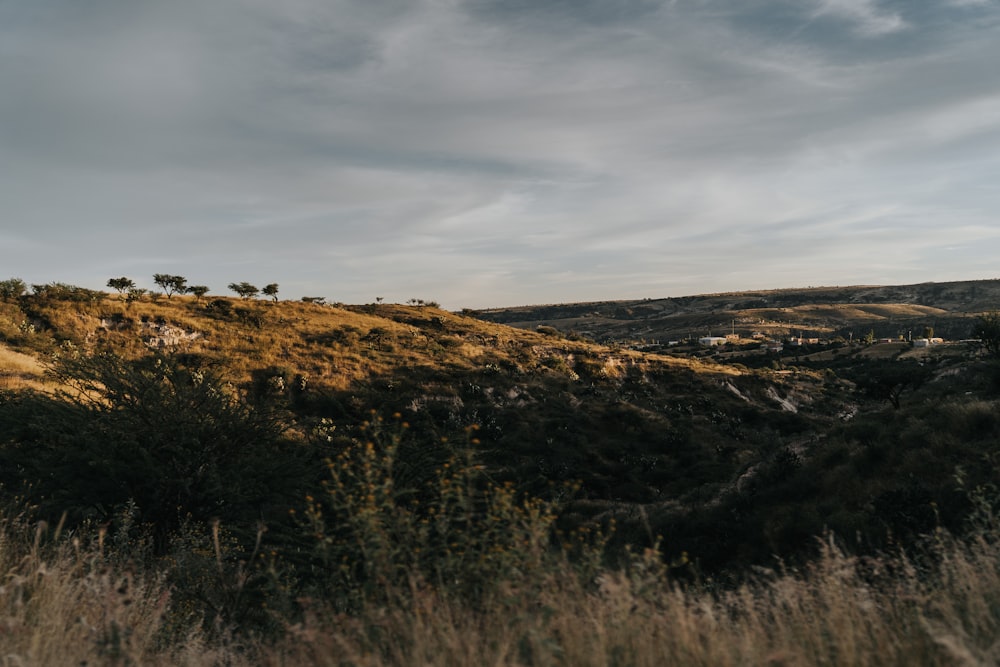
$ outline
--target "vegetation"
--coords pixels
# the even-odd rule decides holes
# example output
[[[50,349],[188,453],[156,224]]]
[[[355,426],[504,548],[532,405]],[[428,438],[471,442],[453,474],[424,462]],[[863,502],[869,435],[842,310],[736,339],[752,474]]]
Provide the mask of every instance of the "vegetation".
[[[174,293],[181,294],[185,294],[187,290],[187,280],[184,276],[164,274],[154,274],[154,283],[162,289],[168,298],[171,298]]]
[[[21,297],[26,291],[27,287],[23,280],[16,278],[12,278],[6,280],[0,281],[0,298],[7,302]]]
[[[120,277],[118,278],[112,278],[107,281],[107,286],[118,291],[120,295],[124,298],[125,294],[136,288],[134,281],[127,277]]]
[[[0,302],[0,561],[6,579],[0,597],[6,616],[0,647],[9,661],[30,664],[679,664],[991,664],[1000,615],[1000,494],[1000,369],[972,343],[917,349],[898,343],[864,346],[847,342],[779,357],[708,357],[696,348],[675,357],[599,345],[550,325],[524,331],[442,311],[429,302],[328,307],[316,299],[263,304],[230,298],[135,299],[126,306],[104,294],[55,282]]]
[[[978,339],[985,350],[994,357],[1000,358],[1000,312],[994,311],[979,317],[974,325],[971,333],[972,337]]]
[[[210,288],[208,286],[200,285],[195,285],[187,288],[187,292],[194,295],[198,301],[208,293]]]
[[[244,281],[239,283],[229,283],[228,288],[233,291],[243,299],[248,300],[255,297],[260,293],[260,289],[250,283]]]

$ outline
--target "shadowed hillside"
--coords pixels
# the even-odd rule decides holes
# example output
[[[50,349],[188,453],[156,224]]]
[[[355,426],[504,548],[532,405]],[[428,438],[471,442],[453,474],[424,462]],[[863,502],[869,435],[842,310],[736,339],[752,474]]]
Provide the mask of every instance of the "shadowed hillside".
[[[119,562],[142,570],[153,601],[159,580],[171,590],[158,632],[179,646],[199,632],[206,642],[225,642],[228,634],[293,642],[278,648],[298,665],[324,645],[314,637],[295,645],[295,628],[348,626],[336,641],[353,651],[396,650],[368,645],[382,609],[407,614],[406,604],[501,616],[515,589],[528,600],[566,590],[561,606],[636,597],[630,606],[661,605],[681,581],[706,595],[743,590],[746,623],[758,623],[753,600],[779,595],[769,582],[739,588],[776,561],[805,570],[773,581],[803,595],[830,582],[821,568],[856,571],[859,587],[879,567],[898,568],[884,585],[929,591],[895,554],[900,547],[923,555],[919,565],[943,591],[952,566],[991,557],[983,534],[995,535],[1000,473],[1000,371],[992,348],[958,342],[916,348],[899,337],[805,344],[788,353],[681,349],[668,355],[591,342],[549,326],[521,329],[423,305],[371,304],[354,306],[189,296],[126,298],[55,284],[0,301],[0,480],[12,530],[41,519],[30,557],[10,571],[41,563],[40,543],[52,539],[52,570],[92,577]],[[967,327],[998,322],[936,305],[891,302],[909,288],[862,288],[855,303],[833,303],[845,294],[824,290],[710,296],[660,302],[633,302],[619,317],[716,318],[734,313],[765,323],[783,317],[870,330],[886,325]],[[123,655],[128,648],[113,625],[91,646]],[[928,617],[928,610],[902,609],[885,636]],[[958,304],[965,288],[952,285],[937,294]],[[930,631],[919,639],[924,655],[939,635]],[[947,533],[973,541],[945,548]],[[164,644],[150,643],[140,650],[163,656]],[[519,656],[518,664],[545,664],[547,659]],[[331,617],[315,617],[311,599]],[[583,306],[558,306],[567,317]],[[124,601],[112,611],[126,618]]]

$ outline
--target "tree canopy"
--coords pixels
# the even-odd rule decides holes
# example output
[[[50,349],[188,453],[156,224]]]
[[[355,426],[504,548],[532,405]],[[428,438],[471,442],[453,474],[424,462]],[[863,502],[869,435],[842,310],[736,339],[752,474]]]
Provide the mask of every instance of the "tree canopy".
[[[154,274],[154,282],[163,289],[169,299],[173,293],[184,294],[187,292],[187,279],[183,276],[164,274]]]
[[[109,287],[116,290],[119,294],[123,296],[130,290],[134,289],[135,285],[134,281],[127,277],[112,278],[108,280],[107,285]]]
[[[994,311],[980,316],[977,320],[972,329],[971,336],[978,339],[982,347],[991,355],[995,357],[1000,357],[1000,311]]]
[[[260,289],[252,284],[244,281],[239,283],[229,283],[228,288],[238,294],[243,299],[247,300],[256,296],[260,293]]]

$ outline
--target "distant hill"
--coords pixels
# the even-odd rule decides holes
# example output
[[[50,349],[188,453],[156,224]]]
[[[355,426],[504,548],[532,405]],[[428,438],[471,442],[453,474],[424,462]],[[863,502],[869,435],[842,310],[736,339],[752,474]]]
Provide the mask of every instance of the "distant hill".
[[[931,326],[939,336],[962,339],[968,334],[970,318],[980,313],[1000,308],[1000,279],[893,286],[824,287],[723,293],[670,298],[528,306],[479,310],[471,313],[485,320],[526,329],[549,326],[598,341],[672,340],[735,332],[747,336],[757,331],[771,335],[858,336],[871,329],[879,336],[896,337]]]

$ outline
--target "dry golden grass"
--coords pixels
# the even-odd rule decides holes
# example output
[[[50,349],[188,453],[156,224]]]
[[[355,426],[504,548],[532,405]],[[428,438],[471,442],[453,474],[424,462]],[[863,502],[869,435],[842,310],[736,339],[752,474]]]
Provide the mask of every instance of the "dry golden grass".
[[[916,561],[904,557],[852,558],[828,543],[817,561],[800,571],[772,571],[737,589],[717,590],[708,584],[683,586],[669,579],[654,552],[638,556],[625,570],[603,570],[595,577],[580,578],[568,564],[503,583],[492,597],[475,607],[446,589],[413,584],[351,613],[330,611],[321,600],[302,600],[304,617],[287,625],[285,636],[273,643],[222,635],[212,640],[196,627],[179,628],[171,614],[171,594],[164,575],[138,569],[74,538],[45,543],[50,531],[40,525],[33,535],[22,523],[0,521],[0,653],[3,665],[245,665],[460,666],[468,665],[601,667],[606,665],[735,667],[746,665],[904,666],[993,665],[1000,661],[1000,550],[993,532],[959,544],[941,535],[938,544]]]
[[[36,528],[33,540],[28,527],[5,519],[0,520],[0,573],[3,577],[0,601],[0,665],[175,665],[254,664],[251,660],[224,647],[221,643],[210,644],[197,628],[186,629],[170,641],[171,633],[181,629],[170,627],[170,593],[161,576],[140,574],[132,567],[107,557],[96,547],[82,547],[78,538],[45,544],[50,531],[42,523]]]
[[[36,358],[10,349],[7,345],[0,344],[0,389],[13,390],[22,390],[27,389],[46,390],[50,388],[44,377],[44,367]]]
[[[484,610],[471,610],[461,602],[423,589],[402,597],[397,605],[368,608],[354,617],[313,610],[302,623],[292,627],[285,643],[269,651],[265,665],[352,665],[378,667],[393,665],[542,665],[603,666],[607,665],[735,667],[745,665],[876,667],[886,666],[993,665],[1000,659],[999,547],[984,540],[966,545],[951,545],[937,552],[938,563],[919,569],[904,558],[856,560],[828,546],[819,562],[801,573],[776,574],[733,591],[688,590],[654,576],[657,569],[602,573],[594,586],[565,573],[552,573],[543,588],[529,591],[513,588]]]

